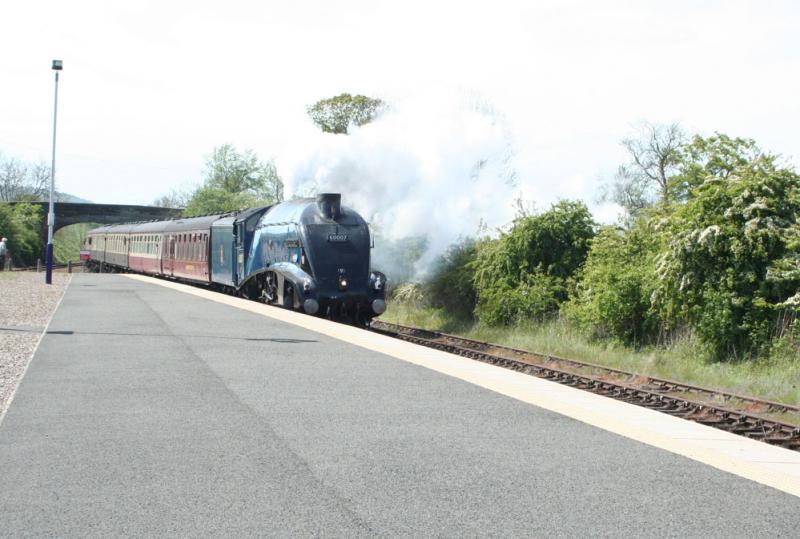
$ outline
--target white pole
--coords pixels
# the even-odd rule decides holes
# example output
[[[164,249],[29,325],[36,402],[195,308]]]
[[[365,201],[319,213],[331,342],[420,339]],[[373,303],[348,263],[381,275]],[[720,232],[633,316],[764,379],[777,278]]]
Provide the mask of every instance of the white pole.
[[[56,133],[58,92],[59,72],[62,68],[62,62],[58,60],[53,60],[53,69],[55,72],[55,87],[52,148],[51,173],[51,178],[49,194],[49,208],[47,221],[48,225],[48,237],[46,255],[46,284],[52,284],[53,254],[53,233],[55,221],[54,208],[54,189],[55,167],[56,145]]]

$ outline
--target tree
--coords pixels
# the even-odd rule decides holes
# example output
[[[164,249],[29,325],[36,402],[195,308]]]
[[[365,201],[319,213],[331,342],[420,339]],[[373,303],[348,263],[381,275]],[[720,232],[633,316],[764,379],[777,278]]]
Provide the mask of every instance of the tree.
[[[374,120],[384,109],[385,105],[382,100],[361,95],[352,96],[346,92],[337,96],[321,100],[308,108],[307,112],[316,125],[324,132],[338,134],[347,134],[351,125],[362,126]]]
[[[773,156],[750,153],[755,145],[734,143],[739,149],[728,154],[722,165],[715,159],[702,159],[696,164],[710,175],[698,176],[685,204],[679,205],[661,224],[668,242],[657,262],[658,282],[652,297],[662,320],[673,326],[687,323],[694,328],[711,358],[718,359],[747,357],[764,352],[775,329],[778,311],[792,306],[800,286],[797,245],[800,205],[800,176],[791,169],[778,166]],[[732,147],[727,142],[737,140],[716,136],[710,146]],[[709,147],[699,143],[698,148]]]
[[[37,201],[46,198],[49,191],[50,173],[50,168],[42,163],[30,165],[13,158],[6,158],[0,153],[0,201],[12,202],[19,201]]]
[[[41,162],[37,163],[26,163],[13,158],[6,158],[0,153],[0,201],[13,202],[31,202],[48,200],[51,175],[49,166]],[[55,196],[56,201],[61,200],[62,194],[56,191]]]
[[[593,237],[595,224],[587,207],[582,201],[560,201],[545,212],[537,215],[524,215],[516,219],[511,229],[496,240],[485,243],[479,248],[475,262],[475,287],[477,294],[476,316],[490,324],[507,324],[523,318],[535,318],[540,319],[557,311],[561,303],[568,298],[569,281],[584,263]]]
[[[202,186],[195,191],[183,211],[183,215],[187,217],[234,211],[246,208],[270,204],[272,202],[261,201],[250,193],[231,193],[222,189],[212,187]]]
[[[643,209],[657,202],[666,202],[670,197],[671,178],[678,170],[683,158],[682,149],[686,138],[679,124],[653,124],[644,122],[639,125],[637,136],[624,139],[621,143],[631,157],[628,162],[620,166],[614,178],[605,189],[604,199],[612,201],[624,207],[630,215],[635,216]]]
[[[186,192],[175,189],[172,189],[170,192],[154,200],[152,204],[153,206],[167,208],[185,208],[191,198],[191,194]]]
[[[255,153],[249,149],[239,153],[233,145],[226,144],[215,148],[207,159],[203,185],[196,190],[186,202],[184,215],[189,216],[228,211],[280,202],[283,198],[283,183],[272,161],[260,161]]]
[[[660,249],[660,237],[655,230],[652,222],[640,217],[629,228],[604,227],[593,240],[586,262],[579,275],[579,281],[573,296],[563,309],[565,315],[597,336],[616,338],[630,344],[638,344],[655,341],[658,324],[658,316],[651,304],[651,296],[656,284],[655,261]]]
[[[42,222],[42,212],[39,206],[23,202],[13,205],[0,203],[0,236],[8,237],[8,247],[15,264],[25,266],[34,264],[37,257],[41,256],[43,246],[39,234]]]
[[[762,156],[762,152],[753,139],[739,138],[732,138],[724,134],[717,133],[713,136],[705,138],[695,135],[690,144],[684,146],[682,152],[683,156],[678,174],[670,178],[670,191],[675,199],[685,201],[691,195],[691,190],[699,186],[709,177],[727,179],[736,168],[745,166],[756,161]],[[767,155],[763,157],[772,165],[775,161],[775,156]]]

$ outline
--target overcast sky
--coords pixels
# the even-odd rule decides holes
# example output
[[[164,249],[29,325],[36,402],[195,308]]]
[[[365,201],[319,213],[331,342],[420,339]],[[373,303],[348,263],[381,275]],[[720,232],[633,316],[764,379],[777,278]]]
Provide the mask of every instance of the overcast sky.
[[[763,147],[793,159],[800,157],[800,3],[793,1],[584,1],[457,2],[352,0],[279,2],[262,0],[97,2],[28,0],[0,3],[0,153],[22,159],[49,161],[52,130],[53,58],[64,59],[59,96],[57,182],[61,190],[96,202],[147,203],[170,190],[198,183],[205,157],[215,145],[228,142],[276,159],[281,174],[299,174],[298,157],[319,140],[310,138],[306,106],[319,99],[343,92],[360,93],[396,102],[423,103],[428,95],[478,95],[500,113],[514,143],[514,166],[529,195],[540,205],[562,197],[596,198],[598,177],[610,175],[624,157],[619,142],[637,121],[679,121],[688,131],[709,134],[715,131],[755,138]]]

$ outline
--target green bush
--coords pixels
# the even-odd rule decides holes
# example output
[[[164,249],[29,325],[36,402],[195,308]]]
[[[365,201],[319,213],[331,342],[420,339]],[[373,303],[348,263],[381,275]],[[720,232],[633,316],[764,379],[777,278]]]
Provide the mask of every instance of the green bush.
[[[629,230],[622,230],[612,227],[604,227],[594,239],[574,295],[563,309],[568,318],[599,337],[612,337],[633,345],[655,341],[659,318],[651,307],[651,296],[655,286],[655,258],[658,253],[658,236],[646,220],[641,219]]]
[[[569,282],[584,262],[593,236],[595,224],[585,203],[573,201],[562,201],[553,205],[550,210],[537,215],[522,215],[515,220],[511,229],[496,240],[483,244],[478,250],[474,264],[475,270],[474,280],[477,300],[475,314],[486,323],[508,323],[527,318],[541,319],[557,312],[560,304],[567,299]]]
[[[777,166],[774,158],[762,155],[744,165],[738,165],[723,177],[709,175],[702,184],[692,190],[686,204],[679,206],[664,221],[664,230],[668,239],[666,249],[657,262],[658,282],[653,297],[662,319],[670,325],[688,322],[695,330],[712,358],[719,359],[749,357],[766,351],[777,321],[777,312],[789,307],[799,288],[798,255],[794,246],[798,231],[797,216],[800,209],[800,177],[791,170]]]
[[[42,212],[40,206],[24,203],[18,203],[13,206],[9,204],[0,204],[0,235],[8,239],[7,247],[15,265],[20,266],[29,266],[35,264],[37,258],[42,258],[43,246],[40,235],[42,224]]]
[[[474,283],[475,265],[479,246],[479,242],[473,239],[468,239],[452,245],[440,259],[427,286],[428,290],[427,294],[430,299],[432,305],[443,308],[457,317],[462,318],[470,318],[475,308],[477,296]]]
[[[542,321],[552,314],[557,312],[560,305],[568,295],[565,280],[561,278],[547,275],[540,272],[535,272],[526,275],[513,287],[505,280],[483,290],[477,305],[477,310],[480,320],[490,325],[508,325],[527,320]]]

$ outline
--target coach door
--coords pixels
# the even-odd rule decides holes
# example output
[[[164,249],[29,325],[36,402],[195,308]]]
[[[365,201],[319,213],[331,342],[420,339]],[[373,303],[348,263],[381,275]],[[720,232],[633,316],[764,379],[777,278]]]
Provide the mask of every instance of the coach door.
[[[174,272],[174,268],[175,250],[176,249],[175,242],[175,235],[170,235],[166,238],[165,244],[164,263],[164,267],[163,271],[165,275],[173,276]]]

